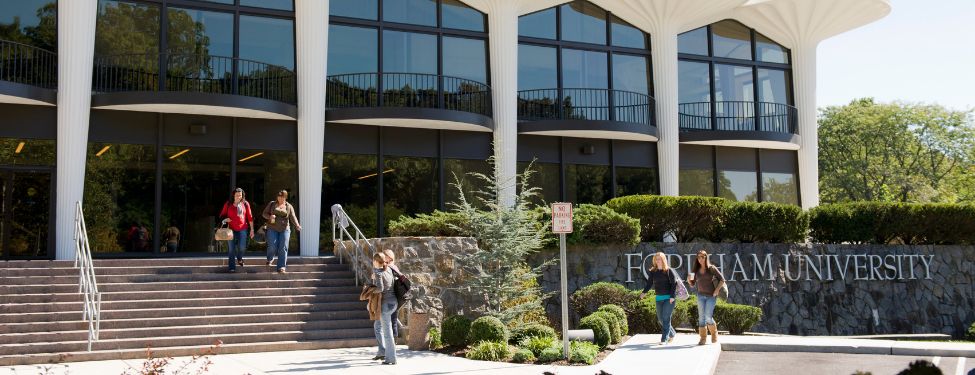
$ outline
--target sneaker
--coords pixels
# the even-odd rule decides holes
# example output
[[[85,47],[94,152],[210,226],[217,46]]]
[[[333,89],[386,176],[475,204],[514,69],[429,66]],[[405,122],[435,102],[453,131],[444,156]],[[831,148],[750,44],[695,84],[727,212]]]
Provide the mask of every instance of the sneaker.
[[[277,272],[282,274],[286,273],[286,270],[282,268],[283,269],[278,269]]]

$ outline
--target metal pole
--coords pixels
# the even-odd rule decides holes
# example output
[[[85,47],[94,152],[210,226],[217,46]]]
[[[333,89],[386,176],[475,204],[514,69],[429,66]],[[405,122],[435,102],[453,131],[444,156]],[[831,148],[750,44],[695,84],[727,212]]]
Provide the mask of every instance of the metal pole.
[[[569,343],[567,335],[568,331],[568,321],[567,268],[567,264],[565,238],[565,233],[559,233],[560,243],[560,287],[561,291],[562,329],[564,359],[569,360]]]

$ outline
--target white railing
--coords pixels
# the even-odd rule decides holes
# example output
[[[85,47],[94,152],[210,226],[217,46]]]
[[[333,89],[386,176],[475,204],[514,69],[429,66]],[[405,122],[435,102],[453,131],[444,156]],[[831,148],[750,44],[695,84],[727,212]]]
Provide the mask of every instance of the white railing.
[[[94,272],[92,259],[81,202],[79,200],[76,204],[76,212],[74,238],[76,246],[75,267],[79,267],[79,291],[83,296],[83,319],[87,321],[89,326],[88,351],[91,351],[92,341],[97,341],[99,336],[101,301],[101,295],[98,291],[97,284]]]

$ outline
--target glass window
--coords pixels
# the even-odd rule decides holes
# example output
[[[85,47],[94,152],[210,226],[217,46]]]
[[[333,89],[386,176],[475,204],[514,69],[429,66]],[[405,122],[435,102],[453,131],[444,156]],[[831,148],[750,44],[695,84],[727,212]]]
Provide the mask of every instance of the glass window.
[[[792,173],[782,173],[762,172],[763,186],[762,202],[771,202],[785,204],[799,205],[798,192],[798,185],[796,182],[796,175]]]
[[[479,194],[484,188],[488,187],[488,183],[483,179],[479,177],[471,175],[470,173],[479,173],[489,177],[493,175],[492,165],[488,161],[482,160],[444,159],[445,180],[444,195],[444,207],[446,211],[451,212],[457,208],[452,204],[460,204],[461,190],[465,199],[475,207],[483,207],[482,203],[478,197],[484,197]],[[459,181],[460,189],[456,185]]]
[[[390,73],[412,73],[437,74],[438,67],[437,62],[437,35],[384,30],[383,35],[383,72]]]
[[[678,53],[691,54],[706,56],[708,55],[708,44],[707,39],[708,35],[707,31],[707,27],[703,27],[683,33],[678,35]]]
[[[0,138],[0,160],[2,160],[2,164],[9,165],[55,166],[56,157],[55,140],[49,140],[26,139],[14,138]]]
[[[754,101],[754,93],[752,73],[752,68],[750,67],[719,64],[714,64],[715,71],[714,73],[715,101]]]
[[[606,11],[592,4],[585,1],[572,1],[574,2],[560,6],[561,14],[561,40],[605,45],[607,43],[606,34]]]
[[[656,168],[624,167],[616,167],[616,192],[618,197],[633,195],[654,195],[659,193],[657,170]]]
[[[264,209],[272,200],[276,200],[277,191],[284,190],[288,191],[288,200],[297,210],[299,197],[298,190],[297,163],[297,151],[279,151],[244,149],[237,149],[237,186],[245,191],[245,198],[251,203],[255,230],[265,223],[265,219],[261,215]],[[266,253],[267,246],[248,240],[246,251]],[[289,241],[289,253],[300,251],[297,245],[298,235],[292,225],[292,234]]]
[[[189,9],[167,8],[167,31],[166,52],[177,54],[192,54],[216,56],[232,57],[234,50],[234,14],[208,11]]]
[[[150,53],[159,53],[160,15],[160,8],[157,6],[100,0],[98,6],[98,12],[96,18],[96,33],[94,54],[98,55]]]
[[[322,202],[321,215],[322,219],[320,248],[332,249],[331,234],[331,205],[340,204],[363,234],[369,238],[374,238],[378,236],[378,181],[376,177],[378,157],[373,155],[341,154],[327,153],[324,157],[323,167]]]
[[[442,0],[442,6],[443,28],[459,29],[484,32],[484,14],[457,0]]]
[[[788,64],[789,62],[788,53],[786,49],[763,35],[756,32],[756,39],[757,57],[758,61]]]
[[[13,170],[3,178],[10,189],[4,192],[11,205],[6,208],[9,225],[7,233],[9,242],[5,244],[0,240],[0,246],[6,245],[7,256],[18,257],[47,257],[49,232],[51,228],[50,214],[53,200],[52,195],[53,173],[47,172],[19,171]]]
[[[108,143],[88,143],[84,188],[85,219],[92,250],[96,252],[130,252],[134,250],[129,235],[134,222],[138,221],[146,230],[150,240],[145,250],[152,252],[155,211],[156,146]],[[176,219],[167,215],[163,219],[164,228],[168,228],[168,224]],[[178,230],[182,221],[181,216],[176,225]]]
[[[413,24],[437,27],[437,4],[436,0],[383,0],[383,21]]]
[[[469,79],[481,83],[487,83],[486,50],[486,45],[485,40],[450,37],[444,36],[442,41],[443,47],[443,74],[447,76],[463,78]],[[445,86],[449,83],[445,81]]]
[[[294,70],[295,62],[294,21],[283,19],[240,15],[239,58],[282,66],[289,69]],[[248,70],[241,67],[242,71]]]
[[[196,1],[207,2],[223,4],[228,4],[232,5],[234,4],[234,0],[194,0]]]
[[[549,89],[558,88],[557,48],[552,47],[547,47],[519,44],[518,49],[518,91],[526,90]]]
[[[533,163],[525,162],[517,162],[518,173],[524,173],[527,168],[531,165],[533,173],[528,177],[528,184],[529,188],[538,188],[538,193],[532,201],[535,205],[546,206],[552,203],[561,201],[561,183],[560,164],[556,163],[543,163],[537,162]]]
[[[566,164],[565,182],[566,186],[566,201],[576,204],[593,204],[600,205],[611,199],[613,184],[611,180],[610,166],[602,165],[586,165]]]
[[[714,174],[713,170],[683,169],[679,169],[679,196],[693,196],[714,197]]]
[[[591,88],[604,89],[608,88],[608,68],[607,53],[603,52],[563,49],[562,64],[563,73],[562,88]]]
[[[19,0],[17,1],[6,1],[0,9],[0,39],[35,46],[53,52],[57,52],[57,31],[56,18],[57,6],[55,0]]]
[[[555,8],[551,8],[546,10],[526,15],[519,17],[518,27],[519,35],[520,36],[549,39],[556,39],[557,24],[556,19],[557,12]]]
[[[615,16],[611,17],[612,42],[613,46],[645,49],[647,48],[646,35],[642,30],[638,29],[619,18]]]
[[[240,6],[246,6],[273,9],[289,11],[293,11],[293,0],[240,0]],[[341,0],[346,1],[348,0]]]
[[[712,25],[712,40],[714,57],[719,57],[752,60],[751,43],[751,30],[738,22],[728,20],[716,23]]]
[[[330,76],[337,75],[359,73],[373,73],[378,71],[378,30],[374,29],[339,25],[329,25],[328,56],[327,74]],[[337,3],[333,1],[331,5]]]
[[[617,90],[621,90],[650,95],[650,76],[649,61],[647,57],[641,56],[637,56],[613,54],[613,88]]]
[[[402,215],[429,214],[439,207],[438,188],[439,183],[438,168],[438,160],[434,158],[395,156],[384,156],[383,181],[384,231],[388,231],[388,223]],[[375,170],[371,176],[363,179],[367,181],[377,178]]]
[[[679,124],[680,128],[691,129],[711,129],[711,107],[710,68],[708,63],[685,61],[678,61],[678,76]]]
[[[183,236],[179,252],[210,253],[227,251],[226,241],[214,241],[214,233],[222,207],[230,199],[230,149],[193,147],[163,146],[162,216],[163,222],[176,221],[181,224],[180,230]]]
[[[732,201],[758,201],[757,172],[747,171],[718,171],[719,187],[719,197]]]
[[[789,75],[788,71],[780,70],[759,68],[757,71],[758,75],[759,101],[764,102],[787,104],[791,104],[791,91]]]
[[[341,0],[337,1],[330,1],[329,6],[329,15],[373,20],[377,20],[378,14],[378,0]],[[330,32],[329,37],[329,42],[331,43],[332,36]]]

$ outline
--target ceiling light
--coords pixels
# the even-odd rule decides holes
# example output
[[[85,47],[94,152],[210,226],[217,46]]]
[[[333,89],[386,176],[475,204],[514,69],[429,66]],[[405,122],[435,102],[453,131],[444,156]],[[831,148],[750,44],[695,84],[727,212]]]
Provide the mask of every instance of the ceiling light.
[[[324,170],[330,167],[326,166],[321,169]]]
[[[391,170],[387,170],[382,173],[386,173],[396,170],[394,169],[389,169]]]
[[[379,173],[374,173],[369,175],[363,176],[357,179],[364,179],[370,177],[377,176],[378,174]]]
[[[174,159],[179,156],[188,152],[189,150],[190,149],[186,149],[170,157],[169,159]]]
[[[105,146],[104,148],[99,151],[99,152],[95,155],[99,157],[108,150],[111,146]]]
[[[261,155],[264,153],[262,152],[260,152],[258,153],[245,158],[239,160],[239,162],[242,162]]]
[[[25,142],[20,142],[15,151],[15,153],[20,153],[25,145]]]

